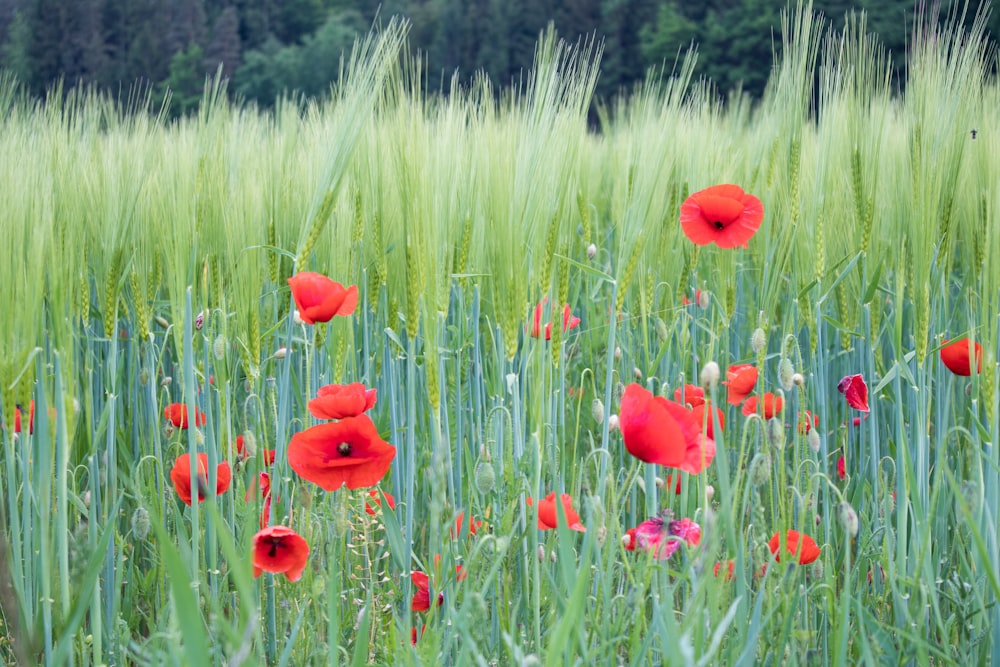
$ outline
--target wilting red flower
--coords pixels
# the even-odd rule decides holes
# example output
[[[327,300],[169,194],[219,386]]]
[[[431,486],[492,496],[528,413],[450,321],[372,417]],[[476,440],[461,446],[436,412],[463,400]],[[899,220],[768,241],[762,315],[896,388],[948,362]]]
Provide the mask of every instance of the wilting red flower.
[[[634,551],[636,546],[636,534],[637,528],[634,527],[627,530],[623,535],[622,543],[624,548],[628,551]]]
[[[759,403],[765,419],[770,419],[781,412],[783,405],[783,398],[779,395],[777,396],[770,392],[766,392],[759,402],[757,396],[752,396],[747,399],[742,408],[742,413],[747,416],[751,415],[758,412]]]
[[[745,192],[738,185],[724,184],[710,187],[691,194],[681,206],[680,220],[684,234],[696,245],[707,245],[714,242],[721,248],[748,247],[748,242],[758,229],[764,217],[763,205],[758,198]]]
[[[715,443],[702,433],[701,424],[685,407],[661,397],[655,397],[640,385],[633,383],[626,387],[621,403],[619,415],[619,425],[626,447],[630,454],[643,461],[680,469],[696,475],[710,464],[715,455]]]
[[[319,388],[316,399],[309,400],[308,409],[311,414],[318,419],[340,419],[359,415],[375,406],[377,389],[367,389],[363,383],[356,382],[347,385],[335,384],[329,384]]]
[[[821,550],[812,538],[795,530],[788,530],[786,534],[786,548],[787,552],[793,555],[798,554],[798,564],[805,565],[812,563],[820,556]],[[780,561],[779,546],[780,548],[780,534],[776,532],[769,541],[769,550],[775,555],[776,560]]]
[[[187,429],[189,424],[187,405],[182,403],[173,403],[164,408],[164,417],[172,423],[174,427],[182,429]],[[206,415],[195,407],[195,426],[203,426],[206,422]]]
[[[703,434],[709,439],[714,441],[714,425],[710,410],[711,408],[711,401],[707,401],[692,408],[691,413],[696,423],[700,425],[704,424]],[[721,435],[725,420],[723,411],[719,408],[715,408],[715,414],[718,419],[718,423]]]
[[[170,476],[179,497],[188,505],[192,505],[191,470],[189,453],[184,453],[177,458],[170,472]],[[198,501],[202,502],[205,498],[208,485],[208,457],[204,452],[197,455],[198,463],[197,479],[198,483]],[[228,461],[223,461],[217,465],[216,480],[216,495],[221,495],[229,488],[231,481],[231,471]]]
[[[807,435],[813,427],[819,428],[819,419],[818,415],[814,415],[809,411],[807,410],[800,414],[798,426],[798,432],[803,435]]]
[[[345,484],[351,489],[372,486],[378,483],[386,473],[396,454],[396,448],[381,439],[371,419],[363,414],[356,417],[349,417],[337,422],[324,423],[295,434],[289,444],[287,457],[289,465],[303,478],[318,485],[327,491],[333,491]]]
[[[861,374],[845,376],[838,384],[838,391],[844,395],[848,403],[851,407],[864,412],[869,412],[868,395],[868,388]]]
[[[550,492],[544,500],[538,501],[538,528],[542,530],[548,530],[557,528],[558,511],[556,505],[555,492]],[[560,500],[568,527],[572,530],[586,533],[586,528],[582,525],[579,515],[572,509],[572,499],[570,495],[565,493],[560,495]],[[529,496],[526,501],[529,507],[533,506],[533,499]]]
[[[846,477],[846,461],[844,456],[840,456],[838,460],[837,465],[837,471],[839,479],[843,481]]]
[[[532,326],[529,333],[533,337],[537,338],[541,336],[542,331],[541,322],[544,306],[548,299],[546,296],[542,301],[537,304],[534,313]],[[578,326],[581,321],[579,317],[572,316],[571,308],[569,304],[565,304],[563,308],[563,332],[568,331]],[[546,340],[551,340],[552,325],[549,321],[544,328],[544,335]]]
[[[675,390],[675,402],[682,405],[686,404],[691,406],[692,408],[697,407],[705,402],[704,390],[699,386],[691,384],[685,384]]]
[[[634,530],[631,550],[646,551],[650,552],[661,561],[671,557],[683,541],[690,546],[697,546],[700,542],[701,531],[699,525],[688,518],[677,520],[672,520],[673,513],[669,510],[664,510],[661,515],[643,522],[638,526]]]
[[[457,514],[455,526],[450,531],[450,537],[455,540],[462,535],[464,529],[469,536],[476,535],[477,531],[484,523],[480,520],[475,520],[471,513],[468,517],[468,520],[465,520],[465,512]]]
[[[381,508],[381,500],[377,489],[373,489],[368,492],[368,495],[379,508]],[[395,509],[396,502],[393,496],[387,492],[383,492],[390,509]],[[370,503],[366,502],[365,505],[365,510],[367,514],[374,516],[377,512],[375,508]]]
[[[300,272],[288,279],[292,295],[301,318],[306,324],[328,322],[335,316],[345,316],[353,313],[358,302],[358,288],[354,285],[346,288],[340,283],[332,280],[324,275],[312,272]]]
[[[307,541],[292,529],[285,526],[277,525],[264,528],[253,537],[252,546],[252,563],[254,578],[259,577],[263,571],[274,573],[284,573],[289,581],[294,582],[299,580],[305,567],[310,551]]]
[[[941,360],[950,371],[959,376],[971,376],[970,341],[967,337],[952,341],[944,340],[940,353]],[[977,374],[982,371],[982,346],[977,341],[974,345],[974,353]]]
[[[727,581],[731,581],[734,575],[735,563],[733,560],[728,560],[724,563],[726,564],[725,579]],[[715,564],[713,571],[714,576],[718,577],[722,568],[723,564],[721,561]]]
[[[29,408],[29,419],[28,417],[29,424],[28,428],[29,436],[33,434],[35,410],[35,405],[33,400],[31,400]],[[14,414],[14,433],[21,433],[21,410],[20,406],[16,406]]]
[[[727,371],[727,380],[722,383],[728,387],[727,398],[728,404],[737,405],[741,402],[752,392],[758,378],[758,370],[755,366],[748,364],[731,365]]]

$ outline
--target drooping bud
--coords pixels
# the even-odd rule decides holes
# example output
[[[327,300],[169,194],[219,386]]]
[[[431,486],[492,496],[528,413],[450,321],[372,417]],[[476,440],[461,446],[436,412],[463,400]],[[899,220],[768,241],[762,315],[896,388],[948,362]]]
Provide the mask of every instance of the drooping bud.
[[[755,355],[758,354],[765,349],[767,342],[766,334],[762,327],[757,327],[753,332],[751,336],[751,347]]]
[[[614,351],[614,357],[615,361],[620,361],[622,357],[622,352],[620,346],[616,346],[615,350]]]
[[[600,425],[603,423],[605,415],[605,411],[603,403],[599,398],[595,398],[592,403],[592,415],[596,423]]]
[[[151,528],[149,512],[143,507],[138,507],[133,514],[131,520],[132,531],[137,540],[144,541],[148,536]]]
[[[643,376],[643,375],[642,371],[638,368],[636,366],[633,370],[633,374],[636,381],[641,381]]]
[[[212,351],[216,360],[221,360],[224,358],[226,349],[226,340],[225,336],[220,334],[213,342]]]
[[[249,458],[255,458],[257,451],[257,443],[255,434],[251,431],[245,431],[243,434],[243,454]]]
[[[274,358],[279,359],[284,359],[288,353],[288,349],[285,347],[279,347],[274,353]]]
[[[154,317],[154,321],[160,326],[165,329],[170,327],[170,322],[163,317],[158,315]]]
[[[703,367],[700,374],[701,387],[707,391],[717,387],[721,373],[719,365],[714,361],[708,361]]]
[[[777,449],[783,449],[785,441],[784,425],[780,417],[774,417],[767,420],[765,430],[768,443],[773,447]]]
[[[792,376],[792,384],[795,386],[800,388],[804,386],[805,381],[804,376],[800,373],[794,373]]]
[[[592,243],[587,246],[586,252],[588,259],[594,259],[597,253],[597,249],[596,244]]]
[[[656,317],[654,320],[654,328],[656,336],[661,343],[667,340],[669,332],[666,324],[662,318]]]
[[[770,479],[771,471],[771,460],[770,455],[765,452],[762,452],[755,455],[750,464],[749,469],[749,475],[751,483],[755,486],[759,486],[765,483]]]
[[[492,463],[485,461],[481,461],[477,466],[475,473],[475,484],[479,493],[483,495],[489,495],[495,487],[496,476]]]
[[[811,450],[818,453],[821,447],[821,438],[817,428],[812,428],[807,434],[807,442]]]
[[[824,567],[822,559],[818,559],[812,563],[810,571],[810,577],[814,580],[819,580],[823,578],[824,572]]]
[[[779,383],[785,391],[790,391],[794,385],[793,382],[793,376],[795,375],[795,371],[791,361],[786,357],[782,357],[779,362],[778,367],[778,375]]]
[[[619,417],[615,414],[611,414],[608,419],[608,423],[609,431],[617,431],[619,428]]]
[[[858,535],[860,524],[858,516],[851,504],[847,502],[842,502],[837,507],[837,518],[839,523],[851,539]]]

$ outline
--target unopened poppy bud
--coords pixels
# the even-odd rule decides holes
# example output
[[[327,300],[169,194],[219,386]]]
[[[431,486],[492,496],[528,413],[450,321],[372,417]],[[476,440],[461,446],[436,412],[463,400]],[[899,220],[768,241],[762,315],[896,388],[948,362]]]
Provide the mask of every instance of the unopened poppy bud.
[[[800,388],[804,386],[805,381],[804,376],[800,373],[794,373],[792,376],[792,384],[795,386]]]
[[[655,484],[658,490],[659,489],[663,489],[665,484],[664,480],[660,477],[656,476],[658,477],[655,477]]]
[[[195,429],[194,432],[195,436],[195,440],[198,445],[203,445],[205,441],[205,437],[203,433],[200,429]]]
[[[757,327],[753,332],[751,336],[751,348],[755,354],[759,354],[766,347],[767,341],[766,334],[761,327]]]
[[[205,319],[206,315],[206,311],[201,311],[195,318],[194,322],[194,326],[196,330],[201,330],[204,324]]]
[[[165,387],[169,386],[172,382],[172,377],[170,376],[165,376],[160,382],[161,387]]]
[[[605,415],[605,409],[603,403],[599,398],[595,398],[592,403],[592,415],[596,423],[599,425],[603,423]]]
[[[628,551],[632,545],[632,535],[627,532],[623,534],[621,539],[622,545]]]
[[[165,329],[169,328],[170,324],[168,320],[166,320],[163,316],[158,315],[154,317],[154,321],[160,326]]]
[[[707,500],[712,500],[714,496],[715,492],[714,486],[709,484],[710,485],[706,485],[705,492]]]
[[[810,571],[810,575],[813,580],[818,580],[823,578],[824,572],[824,567],[822,559],[818,559],[812,563]]]
[[[765,428],[767,440],[771,446],[777,449],[783,449],[785,440],[784,425],[782,421],[779,417],[775,417],[768,420]]]
[[[642,371],[638,368],[636,366],[633,370],[633,374],[635,378],[636,381],[641,381],[643,376]]]
[[[699,290],[696,296],[699,308],[706,309],[710,306],[710,292],[706,290]]]
[[[495,487],[496,475],[492,464],[487,461],[481,461],[477,466],[475,473],[475,484],[478,491],[481,495],[489,495]]]
[[[247,457],[252,458],[256,456],[257,450],[257,444],[255,434],[251,431],[247,431],[243,433],[243,454]]]
[[[811,450],[818,453],[821,447],[821,439],[817,428],[812,428],[807,434],[807,442]]]
[[[784,357],[779,361],[778,368],[778,375],[779,383],[785,391],[790,391],[794,385],[793,380],[795,373],[794,368],[791,362],[788,358]]]
[[[660,342],[664,342],[667,340],[669,332],[666,324],[662,318],[658,317],[654,319],[654,329],[657,337]]]
[[[225,336],[220,334],[213,342],[212,351],[216,360],[221,360],[224,358],[226,349],[226,340]]]
[[[706,390],[711,390],[717,386],[720,378],[721,373],[719,365],[714,361],[709,361],[702,367],[700,375],[700,380],[702,388]]]
[[[300,311],[298,309],[294,309],[292,313],[293,322],[297,325],[304,325],[304,321],[301,317]]]
[[[274,358],[279,359],[283,359],[287,356],[288,352],[287,347],[280,347],[273,354]]]
[[[837,508],[837,517],[838,521],[849,537],[853,538],[858,535],[860,524],[858,516],[851,504],[847,502],[841,502]]]
[[[549,558],[552,563],[556,563],[557,561],[557,554],[555,550],[549,552]]]
[[[621,382],[617,382],[614,387],[613,396],[613,403],[620,405],[625,389],[625,385]]]
[[[608,419],[608,423],[609,431],[617,431],[619,428],[619,417],[615,414],[611,414]]]
[[[138,541],[144,541],[148,536],[151,528],[149,512],[143,507],[138,507],[134,512],[131,519],[131,523],[133,534]]]
[[[770,480],[771,470],[771,460],[769,455],[765,453],[758,453],[752,460],[749,469],[749,475],[751,482],[754,486],[759,486]]]
[[[539,562],[544,562],[546,555],[545,548],[543,544],[539,544],[538,548],[537,555]]]
[[[618,346],[617,345],[614,351],[614,358],[616,361],[620,361],[622,357],[622,352],[620,347]]]
[[[168,440],[174,435],[175,429],[172,423],[167,423],[163,428],[163,437]]]
[[[587,246],[586,252],[588,259],[594,259],[597,253],[597,249],[596,244],[592,243]]]

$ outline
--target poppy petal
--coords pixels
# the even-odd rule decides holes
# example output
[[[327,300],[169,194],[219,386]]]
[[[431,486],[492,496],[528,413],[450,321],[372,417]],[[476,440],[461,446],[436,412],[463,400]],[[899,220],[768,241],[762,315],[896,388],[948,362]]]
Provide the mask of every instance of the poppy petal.
[[[857,374],[843,377],[838,384],[838,391],[844,395],[849,405],[853,408],[863,412],[869,412],[868,393],[868,388],[861,374]]]

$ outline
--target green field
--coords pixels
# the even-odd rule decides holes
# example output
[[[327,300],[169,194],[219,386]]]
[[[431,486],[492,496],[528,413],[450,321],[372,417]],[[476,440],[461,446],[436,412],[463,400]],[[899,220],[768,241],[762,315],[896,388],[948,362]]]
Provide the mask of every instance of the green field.
[[[534,69],[512,90],[500,91],[485,79],[442,95],[423,93],[425,72],[404,54],[405,24],[388,21],[345,61],[342,81],[323,102],[288,99],[269,112],[229,101],[219,85],[209,86],[198,115],[171,123],[142,99],[119,101],[75,90],[33,102],[9,79],[0,80],[0,246],[12,253],[0,268],[7,313],[0,321],[0,526],[0,662],[12,664],[843,665],[867,664],[1000,665],[1000,393],[1000,93],[995,80],[996,54],[979,21],[917,30],[902,80],[860,18],[838,34],[807,12],[792,12],[782,33],[788,37],[763,100],[721,96],[707,82],[691,80],[692,53],[590,117],[601,47],[541,36]],[[307,405],[325,385],[358,382],[378,393],[366,414],[395,455],[378,485],[325,491],[302,465],[335,467],[369,445],[339,440],[304,455],[311,428],[352,429],[368,417],[315,418]],[[694,244],[681,229],[681,210],[696,192],[735,183],[763,205],[763,220],[745,248]],[[309,271],[358,289],[356,308],[325,323],[304,324],[287,279]],[[716,455],[702,471],[645,463],[631,454],[638,429],[648,447],[690,447],[711,426]],[[253,574],[259,559],[302,549],[255,535],[267,524],[291,527],[309,546],[303,572]],[[688,404],[700,384],[716,411],[701,423],[671,403],[669,420],[630,407],[641,389]],[[941,360],[944,341],[969,337],[981,345],[981,371],[958,376]],[[740,408],[725,372],[739,363],[758,369],[752,392],[774,414]],[[852,407],[837,385],[853,374],[864,376],[870,413]],[[815,540],[818,558],[800,565],[785,542],[790,529]],[[207,454],[207,480],[188,470],[170,475],[178,456]],[[189,506],[177,491],[223,490]],[[552,492],[571,496],[569,508],[538,502]],[[658,515],[678,521],[642,540]],[[198,416],[179,429],[170,404]],[[271,475],[267,501],[256,482]]]

